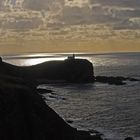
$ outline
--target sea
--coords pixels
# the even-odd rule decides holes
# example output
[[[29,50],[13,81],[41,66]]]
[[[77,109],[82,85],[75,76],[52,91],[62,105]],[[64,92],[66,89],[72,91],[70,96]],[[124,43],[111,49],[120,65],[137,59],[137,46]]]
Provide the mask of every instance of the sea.
[[[44,93],[45,100],[48,105],[52,108],[66,121],[71,122],[70,125],[81,130],[96,130],[104,134],[103,138],[104,137],[110,140],[123,140],[127,137],[132,137],[136,140],[140,140],[140,81],[126,81],[126,85],[119,85],[119,86],[100,83],[76,84],[66,83],[48,84],[44,83],[44,84],[38,86],[38,88],[49,89],[53,91],[52,93]],[[134,53],[122,53],[90,54],[78,53],[80,54],[75,54],[77,58],[87,59],[93,64],[94,68],[94,72],[95,76],[121,76],[135,78],[140,79],[140,55],[139,51]],[[4,61],[5,61],[14,65],[24,66],[33,65],[46,61],[53,60],[62,60],[66,59],[70,54],[61,53],[63,54],[41,54],[29,55],[25,60],[25,56],[21,55],[9,57],[7,56],[3,57]]]

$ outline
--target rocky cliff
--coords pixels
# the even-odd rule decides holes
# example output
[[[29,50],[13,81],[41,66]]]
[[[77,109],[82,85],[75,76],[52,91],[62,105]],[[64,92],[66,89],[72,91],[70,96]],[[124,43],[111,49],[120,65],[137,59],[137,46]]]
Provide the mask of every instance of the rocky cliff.
[[[94,80],[93,76],[94,74],[93,69],[93,65],[88,60],[82,59],[67,59],[63,61],[50,61],[33,66],[25,67],[21,67],[15,66],[2,62],[0,64],[0,72],[2,72],[10,75],[27,78],[34,79],[38,79],[57,80],[63,80],[67,82],[93,82]]]

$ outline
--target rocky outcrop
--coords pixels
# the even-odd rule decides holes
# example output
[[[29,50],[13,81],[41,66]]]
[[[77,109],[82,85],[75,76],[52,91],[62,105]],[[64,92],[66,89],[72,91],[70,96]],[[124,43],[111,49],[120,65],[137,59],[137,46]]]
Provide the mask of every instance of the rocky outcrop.
[[[107,83],[111,85],[125,85],[126,83],[126,81],[132,81],[132,82],[136,81],[140,81],[139,79],[127,77],[117,76],[118,77],[108,76],[95,76],[95,82],[106,83]]]
[[[2,72],[10,75],[27,78],[30,79],[38,79],[55,80],[59,80],[67,82],[83,83],[84,82],[92,82],[94,81],[94,77],[93,66],[88,60],[82,59],[67,59],[63,61],[50,61],[33,66],[25,67],[19,67],[15,66],[5,63],[4,62],[0,64],[0,72]]]
[[[60,80],[68,82],[79,82],[77,83],[84,82],[91,82],[93,81],[93,77],[94,73],[93,72],[93,68],[92,64],[88,61],[83,59],[67,59],[63,61],[51,61],[40,64],[33,66],[25,68],[28,70],[27,74],[30,78],[30,75],[32,78],[35,77],[38,79],[43,79],[45,78],[49,80]],[[31,73],[33,74],[30,74]]]
[[[0,63],[2,63],[2,58],[0,56]]]
[[[126,140],[135,140],[131,137],[127,137],[127,138],[124,139]]]

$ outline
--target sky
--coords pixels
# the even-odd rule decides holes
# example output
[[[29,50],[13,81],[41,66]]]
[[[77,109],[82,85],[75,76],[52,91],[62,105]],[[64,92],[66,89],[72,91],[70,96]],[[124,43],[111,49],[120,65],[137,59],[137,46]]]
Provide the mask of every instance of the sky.
[[[92,53],[109,52],[129,52],[140,51],[140,0],[0,0],[0,54],[9,54],[39,52],[88,52]]]

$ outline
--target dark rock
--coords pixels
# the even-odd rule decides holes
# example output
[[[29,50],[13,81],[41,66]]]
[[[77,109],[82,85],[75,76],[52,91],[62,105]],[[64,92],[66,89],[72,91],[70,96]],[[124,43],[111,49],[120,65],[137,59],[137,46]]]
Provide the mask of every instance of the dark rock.
[[[87,140],[103,140],[100,135],[95,135],[91,136],[89,132],[90,131],[86,131],[80,130],[78,131],[79,137],[80,139],[78,140],[84,140],[82,139]]]
[[[139,79],[132,78],[128,77],[116,76],[118,77],[109,76],[111,77],[105,76],[95,76],[95,82],[106,83],[113,85],[125,85],[126,83],[126,81],[140,81]]]
[[[124,85],[127,83],[123,82],[123,78],[121,77],[114,77],[100,76],[96,76],[95,79],[96,82],[106,83],[110,84],[119,85]]]
[[[84,59],[78,59],[68,60],[68,59],[64,61],[64,66],[63,68],[65,72],[64,79],[68,80],[66,81],[75,82],[93,82],[94,80],[93,75],[94,77],[93,67],[92,62],[91,64],[88,60]]]
[[[58,95],[49,95],[49,99],[50,98],[58,100],[66,100],[66,98],[57,96]]]
[[[127,78],[127,80],[132,81],[140,81],[139,79],[133,78]]]
[[[2,58],[0,56],[0,63],[2,63]]]
[[[37,92],[39,92],[41,94],[48,93],[52,93],[52,90],[45,89],[37,88]]]
[[[127,137],[127,138],[124,139],[126,140],[135,140],[131,137]]]
[[[91,135],[95,135],[102,136],[103,134],[96,130],[89,130],[89,131]]]
[[[75,121],[70,120],[66,120],[67,123],[71,124]]]

